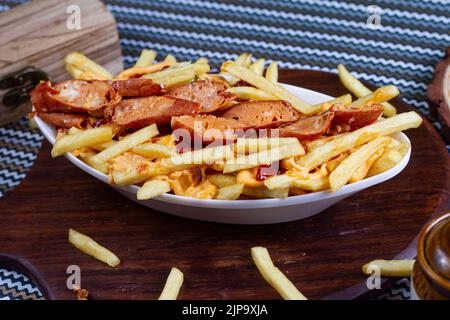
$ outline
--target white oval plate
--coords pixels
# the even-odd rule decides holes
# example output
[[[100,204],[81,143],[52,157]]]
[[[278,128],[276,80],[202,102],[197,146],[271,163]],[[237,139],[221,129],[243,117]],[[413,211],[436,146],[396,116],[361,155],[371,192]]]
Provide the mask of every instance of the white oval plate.
[[[169,194],[162,195],[149,200],[140,201],[136,199],[138,187],[134,185],[125,187],[109,184],[108,176],[92,168],[71,154],[66,154],[66,158],[71,162],[84,171],[107,184],[131,200],[147,207],[178,216],[193,219],[220,223],[239,224],[267,224],[287,222],[306,218],[319,213],[343,199],[355,193],[385,181],[400,173],[406,166],[410,158],[411,147],[402,160],[394,167],[387,171],[380,174],[355,183],[346,185],[336,192],[325,191],[289,197],[284,199],[227,200],[203,200]],[[308,103],[315,104],[334,99],[327,95],[303,88],[284,84],[286,89]],[[35,118],[39,128],[49,142],[54,145],[56,133],[55,127],[46,123],[37,116]],[[402,133],[397,133],[392,136],[402,142],[410,142],[406,135]]]

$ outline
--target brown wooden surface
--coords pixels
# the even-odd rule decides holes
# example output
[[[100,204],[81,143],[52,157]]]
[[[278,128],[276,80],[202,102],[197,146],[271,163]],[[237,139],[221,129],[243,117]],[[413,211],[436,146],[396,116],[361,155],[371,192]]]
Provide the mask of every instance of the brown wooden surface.
[[[122,71],[123,65],[120,45],[114,17],[100,0],[48,0],[44,1],[34,0],[22,5],[17,6],[10,10],[0,14],[0,76],[4,74],[18,70],[26,66],[31,65],[44,70],[49,74],[52,80],[59,81],[67,78],[63,60],[67,53],[73,51],[79,51],[88,56],[114,73]],[[66,12],[69,5],[78,5],[81,12],[81,28],[77,30],[69,29],[66,23],[70,15]]]
[[[82,286],[88,289],[93,299],[154,299],[158,297],[171,266],[178,266],[185,273],[185,284],[180,295],[180,299],[279,299],[277,293],[261,278],[250,257],[250,247],[257,245],[267,246],[274,261],[309,298],[353,298],[367,291],[364,285],[365,278],[361,273],[361,265],[375,258],[415,257],[414,239],[425,222],[433,215],[442,212],[449,206],[450,174],[449,158],[442,141],[426,120],[419,129],[406,132],[413,144],[412,158],[407,168],[397,177],[380,185],[370,188],[339,203],[320,214],[305,220],[277,225],[249,226],[224,225],[188,220],[153,211],[129,201],[104,184],[75,167],[64,158],[50,159],[50,145],[46,141],[33,168],[23,183],[0,200],[0,216],[1,251],[25,258],[33,264],[47,282],[56,298],[75,298],[65,287],[67,265],[78,264],[82,271]],[[66,241],[69,226],[91,236],[117,254],[123,262],[119,267],[112,269],[78,251]],[[346,92],[338,81],[336,75],[311,71],[291,71],[282,73],[282,81],[309,88],[332,95],[338,95]],[[409,107],[397,100],[400,111],[407,111]]]

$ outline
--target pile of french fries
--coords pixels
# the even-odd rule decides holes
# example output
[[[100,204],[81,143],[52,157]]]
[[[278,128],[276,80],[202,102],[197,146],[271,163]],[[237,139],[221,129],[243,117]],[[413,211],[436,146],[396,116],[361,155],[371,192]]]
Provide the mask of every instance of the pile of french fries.
[[[223,62],[220,74],[211,74],[207,58],[200,58],[194,62],[179,62],[171,54],[156,63],[157,52],[150,50],[143,50],[134,67],[125,70],[115,77],[93,61],[77,52],[69,53],[65,59],[66,70],[76,79],[126,79],[140,77],[149,78],[168,89],[199,79],[219,77],[226,79],[230,85],[228,90],[244,100],[286,100],[298,111],[307,116],[318,114],[338,103],[345,107],[358,108],[375,103],[382,103],[385,108],[383,116],[377,122],[352,132],[338,134],[302,143],[296,138],[240,138],[232,143],[221,146],[209,147],[179,154],[172,134],[161,134],[156,125],[151,125],[124,136],[117,137],[118,129],[112,125],[104,125],[97,128],[82,130],[74,128],[59,132],[52,150],[53,158],[70,152],[97,170],[109,175],[111,183],[122,186],[135,184],[140,186],[136,199],[144,200],[172,192],[177,195],[205,199],[231,200],[251,198],[279,198],[326,190],[337,191],[345,185],[376,175],[392,168],[404,157],[410,146],[391,137],[394,133],[419,126],[423,120],[416,112],[409,112],[396,115],[396,108],[387,102],[399,94],[399,90],[394,86],[384,86],[372,92],[354,77],[340,64],[338,68],[340,80],[358,99],[353,101],[350,93],[319,105],[310,105],[288,91],[278,83],[278,64],[264,59],[253,59],[251,54],[243,53],[233,61]],[[283,173],[261,180],[256,177],[258,168],[279,162]]]

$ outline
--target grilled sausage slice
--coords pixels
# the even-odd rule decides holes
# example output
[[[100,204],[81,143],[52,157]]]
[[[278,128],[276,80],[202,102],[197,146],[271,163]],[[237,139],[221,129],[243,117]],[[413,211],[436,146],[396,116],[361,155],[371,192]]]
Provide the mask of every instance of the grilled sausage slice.
[[[160,95],[162,89],[160,85],[154,82],[150,79],[142,78],[133,78],[135,79],[119,80],[115,80],[107,82],[123,97],[143,97],[156,95]]]
[[[277,127],[284,124],[295,122],[300,119],[300,114],[292,108],[289,102],[281,100],[268,100],[266,101],[253,101],[240,103],[229,109],[221,115],[223,118],[232,119],[242,122],[254,124],[255,128],[268,128]]]
[[[228,87],[225,81],[206,79],[208,80],[198,80],[175,88],[167,93],[166,96],[168,96],[188,100],[199,103],[201,105],[201,109],[200,113],[209,113],[218,110],[230,102],[236,99],[235,95],[225,91]]]
[[[108,114],[114,123],[122,127],[136,129],[152,124],[162,125],[165,124],[169,124],[172,117],[174,117],[186,115],[193,116],[197,115],[201,108],[199,104],[191,101],[162,96],[152,96],[148,97],[145,97],[122,100],[120,103],[109,109]]]
[[[88,116],[87,114],[73,114],[53,112],[51,113],[38,113],[38,115],[42,120],[46,122],[54,125],[59,128],[64,128],[69,129],[72,127],[82,128]]]
[[[335,109],[333,106],[331,109],[334,113],[334,117],[332,123],[332,127],[334,131],[339,132],[348,131],[352,131],[366,126],[371,124],[377,120],[384,110],[383,106],[379,104],[375,104],[367,106],[360,108],[343,108]]]
[[[334,116],[334,112],[328,111],[316,116],[307,117],[300,120],[289,125],[283,126],[279,128],[279,133],[280,137],[295,137],[302,141],[316,139],[320,137],[326,133],[330,128]]]

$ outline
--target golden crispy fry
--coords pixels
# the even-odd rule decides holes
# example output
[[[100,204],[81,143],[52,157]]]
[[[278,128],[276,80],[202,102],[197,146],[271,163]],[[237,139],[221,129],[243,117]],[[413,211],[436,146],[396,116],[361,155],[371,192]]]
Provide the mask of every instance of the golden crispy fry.
[[[286,174],[274,176],[269,178],[264,181],[264,185],[269,189],[292,187],[299,188],[303,190],[312,191],[320,191],[329,189],[329,182],[328,177],[324,177],[304,178],[300,178],[292,175]]]
[[[181,287],[183,283],[184,277],[182,272],[178,269],[174,267],[173,267],[170,272],[163,290],[158,300],[176,300],[178,296]]]
[[[375,103],[381,103],[389,100],[395,97],[400,93],[398,88],[392,85],[387,85],[389,86],[384,86],[377,89],[373,92],[354,101],[347,107],[350,108],[359,108]]]
[[[252,187],[244,186],[244,188],[242,192],[243,195],[249,196],[255,198],[284,198],[288,197],[289,193],[289,189],[288,187],[284,188],[281,188],[269,189],[264,186],[260,187]]]
[[[102,151],[116,144],[119,141],[113,140],[103,143],[94,145],[91,146],[91,148],[97,151]]]
[[[241,65],[243,65],[246,59],[247,55],[247,53],[243,53],[239,55],[235,60],[236,64]]]
[[[110,163],[106,162],[99,164],[94,163],[91,161],[92,157],[96,155],[97,153],[96,151],[91,148],[83,148],[82,152],[78,155],[79,158],[86,163],[97,170],[105,174],[109,174],[109,164]]]
[[[251,252],[252,258],[259,271],[265,280],[286,300],[307,300],[306,298],[294,285],[273,263],[267,249],[263,247],[252,247]]]
[[[244,187],[242,184],[234,184],[232,185],[223,187],[219,189],[217,194],[215,198],[221,200],[234,200],[238,199],[242,192]]]
[[[246,68],[249,68],[252,62],[252,54],[250,53],[246,53],[245,58],[242,63],[242,66]]]
[[[362,180],[366,177],[369,170],[376,160],[380,158],[383,153],[385,149],[383,146],[382,148],[380,148],[374,153],[357,169],[349,180],[348,183],[352,183],[357,182]]]
[[[215,185],[220,188],[221,188],[237,184],[236,176],[219,173],[208,175],[207,174],[207,179],[213,183]]]
[[[174,155],[175,151],[174,149],[161,144],[155,143],[144,143],[135,147],[131,150],[134,153],[148,158],[152,160],[156,158],[166,158],[170,157]]]
[[[71,135],[67,135],[56,141],[52,149],[51,153],[52,157],[57,157],[62,155],[70,151],[84,147],[86,147],[97,144],[107,142],[112,140],[112,131],[111,127],[101,127],[97,128],[89,129]]]
[[[161,71],[168,67],[169,67],[175,64],[174,63],[168,62],[159,62],[159,63],[148,65],[150,66],[135,66],[131,68],[127,69],[126,69],[116,76],[115,79],[119,80],[123,80],[133,78],[139,77],[143,75],[153,74]]]
[[[271,82],[274,83],[278,83],[278,64],[277,62],[273,62],[267,67],[265,78]]]
[[[171,191],[171,187],[169,182],[167,181],[155,180],[152,180],[145,182],[142,187],[138,190],[137,195],[137,199],[140,200],[146,200],[166,193]]]
[[[270,81],[263,77],[258,75],[252,71],[231,61],[226,61],[222,66],[221,70],[230,74],[256,87],[276,96],[280,99],[285,100],[291,103],[294,108],[298,111],[308,115],[312,114],[317,112],[318,110],[314,108],[297,97],[292,94],[282,87]]]
[[[72,76],[72,78],[76,79],[80,79],[83,73],[83,71],[82,71],[74,66],[75,65],[65,64],[66,71]]]
[[[174,65],[162,71],[150,74],[143,75],[144,78],[148,78],[161,85],[165,88],[169,89],[178,85],[188,83],[194,79],[196,75],[195,64],[186,64],[182,64]]]
[[[344,86],[352,93],[358,98],[361,98],[373,92],[369,89],[356,78],[352,76],[348,70],[346,69],[344,65],[340,64],[338,66],[338,71],[339,77]],[[381,103],[384,107],[383,116],[388,117],[394,116],[397,112],[396,108],[388,102]]]
[[[379,271],[381,276],[392,277],[409,277],[411,274],[415,262],[416,261],[412,259],[398,260],[384,260],[380,259],[378,260],[374,260],[366,264],[362,268],[362,272],[367,275],[371,275],[375,272]]]
[[[259,75],[262,76],[264,72],[265,59],[259,59],[254,62],[254,63],[249,66],[249,70],[250,70]]]
[[[167,55],[163,61],[164,62],[172,63],[176,63],[177,61],[177,60],[174,55],[168,54],[170,55]]]
[[[64,60],[66,68],[69,72],[75,68],[83,72],[87,72],[97,77],[95,79],[104,80],[109,80],[113,78],[113,75],[108,71],[84,55],[78,52],[71,52],[65,56]]]
[[[269,165],[273,162],[290,157],[304,154],[304,150],[300,143],[296,142],[291,144],[283,145],[277,148],[273,148],[269,150],[264,150],[257,153],[246,155],[240,156],[236,158],[229,159],[225,162],[224,169],[223,173],[227,173],[255,167],[262,165]]]
[[[344,135],[340,136],[325,143],[319,148],[314,149],[303,156],[299,156],[297,163],[301,166],[311,169],[315,168],[342,153],[355,147],[365,143],[379,136],[384,136],[411,128],[418,128],[422,122],[422,118],[415,112],[411,111],[397,115],[387,119],[382,120]]]
[[[379,137],[375,139],[360,147],[354,152],[341,162],[335,170],[331,173],[329,178],[331,190],[334,192],[338,190],[347,183],[359,167],[360,167],[379,149],[385,146],[389,143],[389,137]]]
[[[392,168],[401,161],[406,153],[411,146],[407,143],[402,143],[401,145],[390,148],[386,148],[385,152],[374,162],[367,174],[368,178],[369,177],[379,174],[388,170]]]
[[[254,153],[266,150],[269,150],[273,148],[278,148],[283,145],[292,144],[298,144],[299,142],[297,138],[238,138],[235,144],[235,152],[238,154],[247,154]]]
[[[264,100],[275,100],[279,99],[275,96],[262,90],[247,86],[241,86],[237,87],[231,87],[226,90],[238,96],[240,99],[245,100],[257,100],[255,101]]]
[[[145,67],[149,66],[153,64],[155,59],[157,55],[157,52],[153,50],[145,49],[143,51],[142,49],[140,56],[135,64],[135,67]]]
[[[218,161],[223,161],[234,157],[234,153],[232,147],[233,146],[226,145],[222,146],[205,148],[193,151],[185,152],[181,154],[172,156],[171,158],[167,159],[167,165],[196,164],[212,164]]]
[[[119,258],[113,253],[104,247],[100,245],[91,238],[73,229],[69,229],[68,237],[68,241],[78,249],[96,259],[112,267],[117,267],[120,263]]]
[[[209,64],[209,62],[207,58],[203,57],[200,58],[195,61],[196,64]]]
[[[137,131],[127,136],[112,146],[104,150],[91,159],[92,161],[99,164],[108,161],[113,158],[127,151],[159,134],[158,130],[156,125],[152,124]]]
[[[350,94],[346,94],[326,102],[319,104],[313,106],[313,107],[322,110],[320,111],[325,111],[329,109],[335,104],[341,104],[345,106],[346,106],[352,103],[352,97]]]

